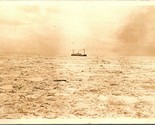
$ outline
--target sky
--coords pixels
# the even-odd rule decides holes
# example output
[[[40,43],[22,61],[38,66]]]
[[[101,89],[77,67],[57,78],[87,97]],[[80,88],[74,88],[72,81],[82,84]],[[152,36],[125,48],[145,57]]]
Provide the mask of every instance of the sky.
[[[131,2],[127,3],[101,1],[0,1],[0,52],[15,53],[42,54],[49,54],[53,55],[57,54],[64,55],[70,55],[73,49],[81,52],[82,49],[86,49],[86,53],[89,55],[98,55],[96,56],[111,54],[116,54],[137,55],[135,54],[144,55],[155,55],[153,43],[154,33],[155,33],[153,25],[155,21],[154,14],[155,9],[153,5],[140,4],[136,4]],[[133,49],[131,54],[131,48]]]

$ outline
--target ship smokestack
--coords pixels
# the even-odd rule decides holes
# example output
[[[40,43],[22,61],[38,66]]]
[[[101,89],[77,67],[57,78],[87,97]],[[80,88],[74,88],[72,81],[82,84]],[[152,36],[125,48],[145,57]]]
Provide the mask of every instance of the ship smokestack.
[[[72,51],[73,55],[74,53],[74,48]]]

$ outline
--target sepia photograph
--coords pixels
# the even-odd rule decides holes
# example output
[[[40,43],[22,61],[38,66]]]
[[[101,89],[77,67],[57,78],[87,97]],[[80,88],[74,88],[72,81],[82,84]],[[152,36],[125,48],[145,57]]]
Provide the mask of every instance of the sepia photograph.
[[[52,0],[47,1],[39,0],[25,1],[11,0],[9,1],[0,1],[0,123],[155,123],[155,2],[151,1],[109,1],[91,0],[93,1],[63,0],[58,1]]]

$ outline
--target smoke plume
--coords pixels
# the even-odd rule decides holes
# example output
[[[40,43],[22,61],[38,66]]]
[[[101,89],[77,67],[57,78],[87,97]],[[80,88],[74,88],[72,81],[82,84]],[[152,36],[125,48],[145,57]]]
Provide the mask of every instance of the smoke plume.
[[[125,23],[119,30],[117,34],[117,38],[121,45],[116,50],[122,54],[131,55],[148,55],[152,56],[155,55],[155,35],[155,7],[153,6],[143,6],[141,7],[140,7],[136,10],[130,14],[130,15],[125,22]]]

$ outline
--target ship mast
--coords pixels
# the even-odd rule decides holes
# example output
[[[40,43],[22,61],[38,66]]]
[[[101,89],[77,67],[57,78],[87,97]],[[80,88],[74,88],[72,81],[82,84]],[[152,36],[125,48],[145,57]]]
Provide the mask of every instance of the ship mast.
[[[85,48],[84,50],[84,55],[85,53]]]

